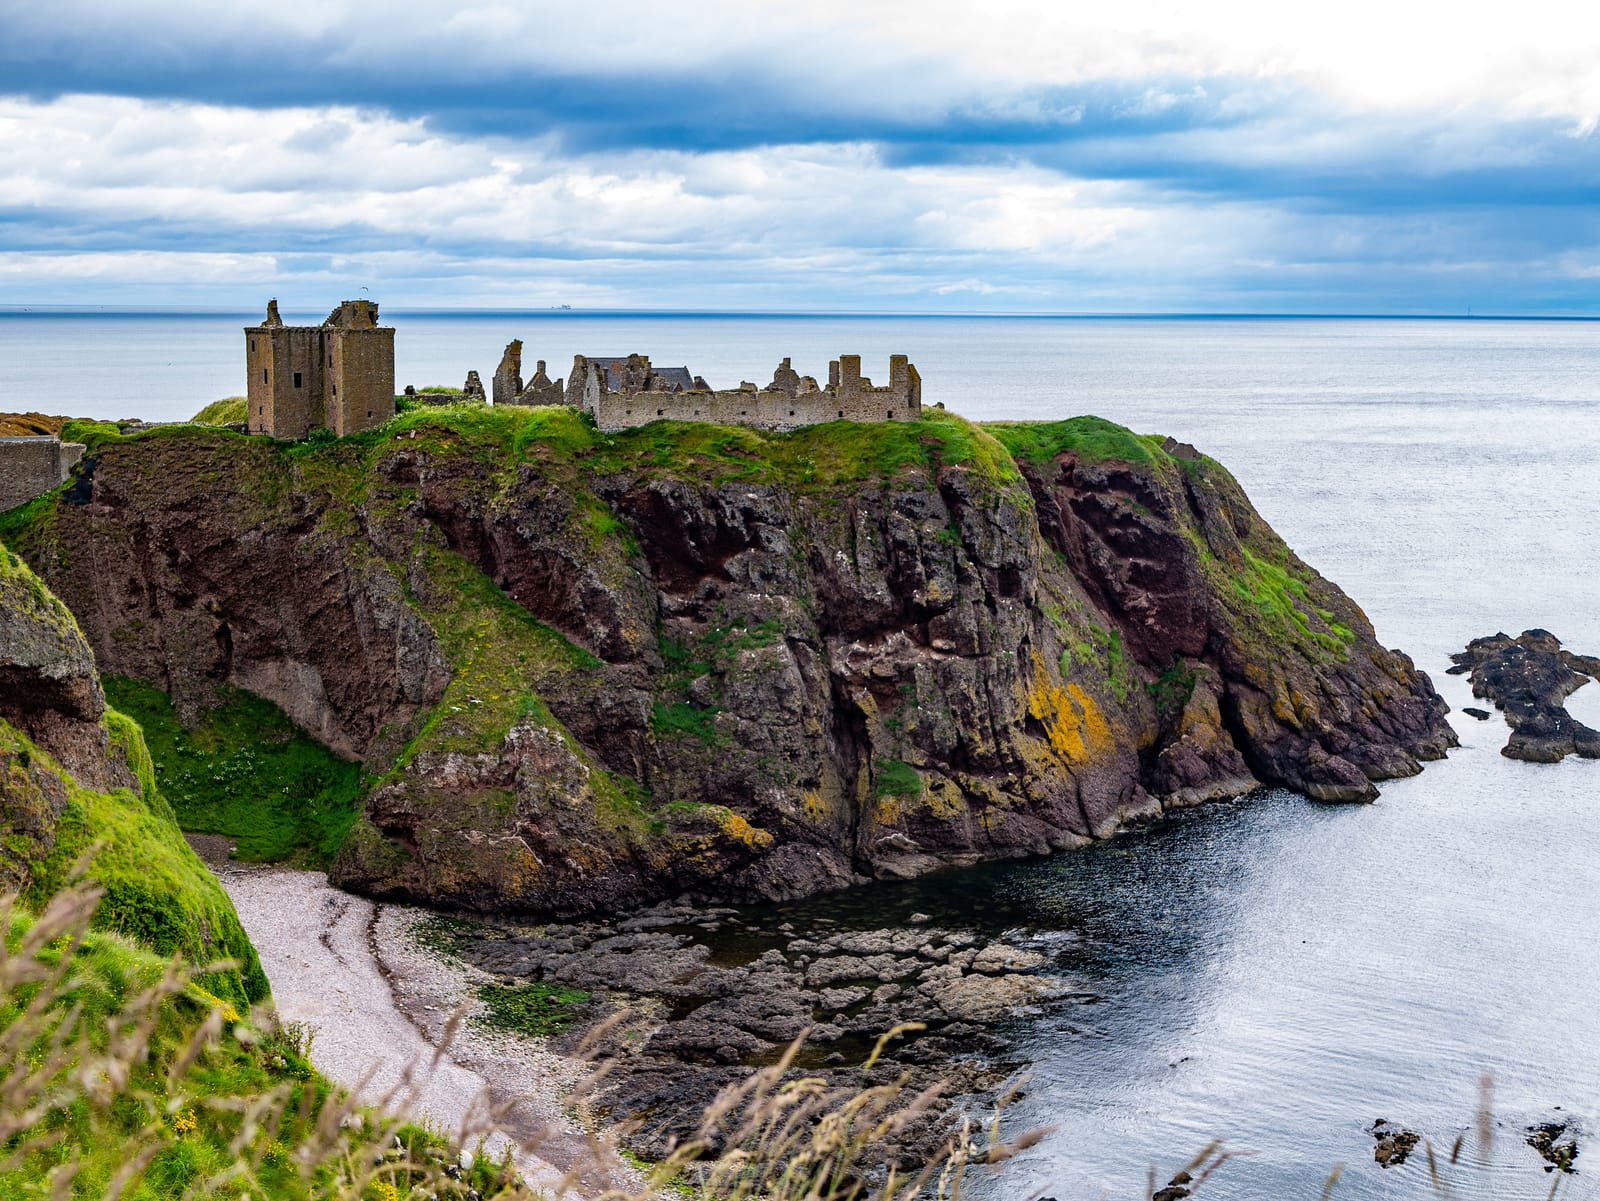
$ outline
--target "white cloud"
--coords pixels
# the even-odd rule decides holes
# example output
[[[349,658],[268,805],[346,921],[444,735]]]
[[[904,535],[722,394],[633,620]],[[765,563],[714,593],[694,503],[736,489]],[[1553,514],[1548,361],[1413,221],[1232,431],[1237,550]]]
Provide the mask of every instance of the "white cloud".
[[[335,0],[261,8],[177,0],[159,5],[60,0],[48,5],[0,0],[0,20],[13,44],[37,54],[96,38],[181,55],[183,46],[259,46],[267,56],[287,38],[318,49],[335,69],[383,64],[396,72],[415,70],[417,88],[426,90],[440,70],[464,77],[486,70],[553,67],[599,79],[623,79],[643,69],[694,78],[709,72],[781,85],[817,111],[925,112],[958,103],[1005,105],[1007,96],[1033,87],[1087,81],[1232,76],[1305,82],[1356,108],[1439,107],[1488,102],[1513,110],[1592,122],[1600,111],[1600,7],[1561,0],[1524,0],[1509,10],[1503,0],[1345,0],[1337,5],[1261,0],[1119,0],[1114,4],[1076,0],[811,0],[780,4],[736,0],[489,3],[463,7],[435,0]]]

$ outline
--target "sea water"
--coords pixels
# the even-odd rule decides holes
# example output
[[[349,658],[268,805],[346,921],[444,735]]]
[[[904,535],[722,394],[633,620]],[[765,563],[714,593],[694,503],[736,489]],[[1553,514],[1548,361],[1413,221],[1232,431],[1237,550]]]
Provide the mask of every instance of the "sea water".
[[[821,378],[838,353],[862,353],[864,372],[886,378],[888,354],[907,352],[923,374],[925,398],[976,419],[1057,419],[1087,412],[1193,443],[1231,468],[1265,517],[1304,558],[1361,602],[1385,644],[1408,650],[1450,701],[1463,746],[1413,779],[1389,782],[1373,806],[1321,806],[1280,791],[1190,813],[1158,829],[1048,860],[983,868],[811,902],[836,916],[856,909],[874,924],[922,910],[942,922],[1032,938],[1051,948],[1078,1001],[1016,1020],[1012,1030],[1033,1077],[1007,1124],[1058,1128],[983,1190],[992,1197],[1136,1198],[1153,1164],[1160,1182],[1215,1136],[1236,1152],[1202,1196],[1315,1199],[1334,1164],[1346,1164],[1335,1198],[1428,1196],[1425,1165],[1379,1170],[1366,1128],[1381,1116],[1448,1144],[1473,1125],[1481,1076],[1493,1077],[1496,1138],[1477,1179],[1478,1197],[1541,1196],[1549,1183],[1521,1138],[1526,1124],[1563,1115],[1600,1132],[1600,762],[1531,765],[1503,759],[1504,723],[1463,717],[1467,685],[1443,674],[1448,654],[1478,635],[1543,625],[1577,651],[1600,653],[1595,561],[1600,532],[1600,323],[1335,319],[1238,320],[639,316],[554,313],[438,315],[384,312],[397,328],[397,383],[459,385],[470,367],[488,379],[507,340],[523,339],[525,375],[539,357],[563,375],[574,354],[649,353],[659,365],[685,365],[717,386],[766,382],[780,357]],[[243,387],[243,315],[0,314],[0,409],[177,420]],[[1579,1170],[1561,1195],[1600,1197],[1600,1148],[1580,1138]],[[1600,684],[1573,695],[1573,712],[1600,726]]]

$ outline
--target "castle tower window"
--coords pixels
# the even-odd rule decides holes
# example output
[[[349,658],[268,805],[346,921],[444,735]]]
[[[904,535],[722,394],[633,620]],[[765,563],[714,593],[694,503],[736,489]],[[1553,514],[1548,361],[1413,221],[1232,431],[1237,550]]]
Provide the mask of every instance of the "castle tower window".
[[[268,383],[268,369],[264,368],[262,370],[262,381],[264,385]]]
[[[293,386],[297,389],[302,387],[302,373],[296,371],[293,375]]]
[[[887,411],[886,420],[893,420],[895,416],[893,409]]]
[[[837,416],[839,419],[843,419],[846,413],[842,410],[837,411]]]
[[[253,338],[249,340],[249,349],[252,354],[255,350],[255,341]]]

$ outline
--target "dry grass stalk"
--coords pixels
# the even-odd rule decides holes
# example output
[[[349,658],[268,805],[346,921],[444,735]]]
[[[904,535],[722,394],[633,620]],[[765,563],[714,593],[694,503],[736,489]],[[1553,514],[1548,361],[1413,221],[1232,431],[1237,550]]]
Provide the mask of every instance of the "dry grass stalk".
[[[439,1064],[463,1015],[455,1014],[431,1063],[413,1065],[376,1105],[358,1105],[350,1094],[323,1088],[307,1069],[259,1089],[229,1091],[216,1083],[227,1071],[302,1060],[311,1036],[303,1026],[279,1026],[269,1013],[240,1016],[195,986],[195,973],[177,962],[162,964],[114,936],[88,933],[100,894],[80,879],[58,894],[36,918],[16,911],[14,898],[0,904],[0,1118],[0,1181],[42,1198],[113,1198],[133,1194],[211,1201],[299,1201],[401,1201],[412,1198],[538,1201],[577,1194],[586,1168],[617,1162],[616,1137],[591,1136],[589,1157],[547,1192],[528,1187],[504,1161],[490,1164],[481,1149],[511,1106],[482,1106],[449,1138],[406,1123],[424,1074]],[[654,1169],[644,1190],[610,1190],[604,1201],[644,1201],[666,1190],[711,1201],[899,1201],[921,1196],[957,1201],[971,1165],[1001,1163],[1038,1137],[1037,1131],[1010,1143],[1000,1140],[997,1119],[981,1126],[962,1119],[934,1163],[878,1166],[909,1127],[939,1117],[939,1090],[911,1091],[904,1078],[869,1086],[865,1080],[890,1040],[917,1028],[903,1026],[881,1038],[856,1089],[839,1089],[793,1070],[802,1037],[780,1059],[727,1089],[708,1107],[697,1135]],[[176,1188],[151,1183],[175,1153],[206,1141],[203,1168]],[[579,1093],[591,1096],[607,1076],[602,1062]],[[94,1155],[96,1147],[115,1147],[114,1167]],[[604,1026],[587,1039],[589,1050],[604,1045]],[[521,1149],[537,1155],[539,1139]]]

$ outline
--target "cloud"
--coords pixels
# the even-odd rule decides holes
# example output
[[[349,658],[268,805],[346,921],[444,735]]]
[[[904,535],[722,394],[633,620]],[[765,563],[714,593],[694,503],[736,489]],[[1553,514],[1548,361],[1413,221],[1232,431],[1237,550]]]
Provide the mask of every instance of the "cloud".
[[[1600,17],[1525,6],[1514,26],[1474,19],[1470,4],[1442,22],[1397,5],[1355,0],[1335,10],[1244,2],[1181,7],[1150,0],[1105,5],[817,0],[783,7],[710,0],[691,6],[619,0],[604,5],[344,3],[247,10],[213,4],[0,3],[0,250],[0,297],[160,282],[215,296],[236,264],[240,290],[272,277],[318,283],[345,271],[441,299],[516,293],[642,306],[1127,308],[1453,306],[1461,279],[1534,308],[1595,307],[1576,283],[1599,257]]]

